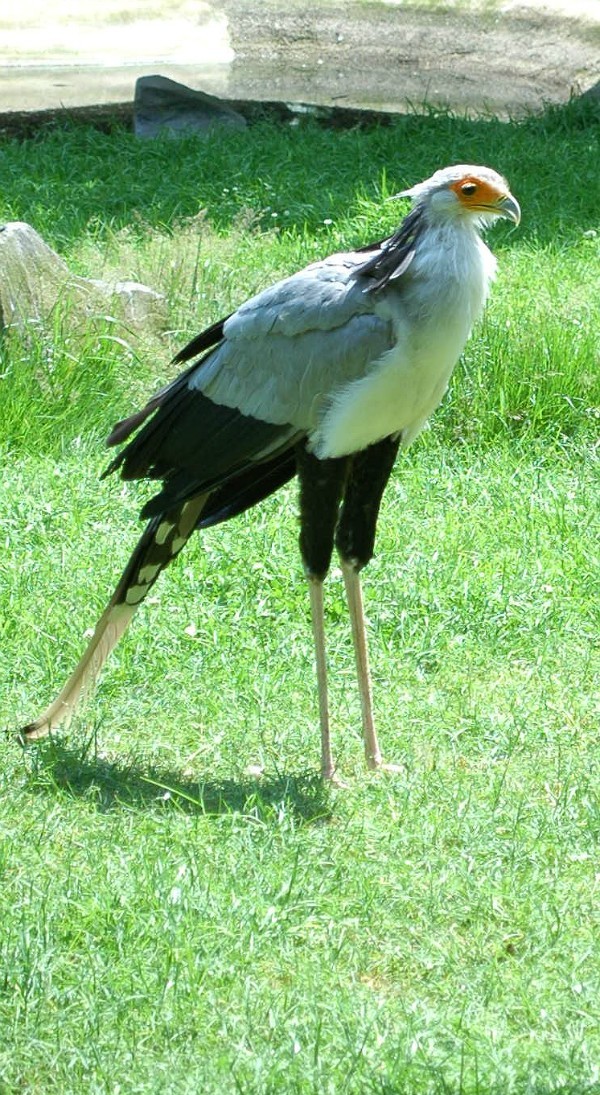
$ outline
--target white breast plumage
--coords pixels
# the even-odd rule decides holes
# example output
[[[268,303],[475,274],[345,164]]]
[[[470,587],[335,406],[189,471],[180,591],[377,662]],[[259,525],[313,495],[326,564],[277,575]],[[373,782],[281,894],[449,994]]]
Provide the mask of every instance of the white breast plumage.
[[[399,289],[389,289],[378,304],[377,311],[383,317],[392,319],[396,336],[395,346],[375,362],[367,375],[341,388],[329,398],[309,444],[319,458],[337,457],[366,447],[384,437],[400,433],[404,448],[413,441],[443,397],[453,370],[475,321],[482,312],[496,264],[492,254],[475,231],[462,225],[444,233],[432,231],[411,267],[410,276]]]

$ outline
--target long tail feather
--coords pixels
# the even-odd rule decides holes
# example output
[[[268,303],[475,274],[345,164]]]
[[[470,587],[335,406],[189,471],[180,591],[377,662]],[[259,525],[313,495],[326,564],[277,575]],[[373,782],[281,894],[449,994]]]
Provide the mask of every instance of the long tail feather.
[[[126,629],[137,607],[124,604],[110,604],[98,622],[93,637],[74,671],[55,700],[33,721],[20,730],[20,737],[26,741],[31,741],[44,737],[60,725],[68,726],[79,703],[92,686],[112,650]]]
[[[45,736],[59,725],[68,725],[81,699],[88,693],[113,649],[125,631],[139,605],[145,597],[161,572],[176,556],[187,541],[199,520],[207,495],[201,495],[187,502],[183,506],[152,519],[147,526],[126,566],[109,604],[97,624],[92,638],[74,671],[55,700],[33,721],[20,730],[19,735],[22,741],[32,741]]]

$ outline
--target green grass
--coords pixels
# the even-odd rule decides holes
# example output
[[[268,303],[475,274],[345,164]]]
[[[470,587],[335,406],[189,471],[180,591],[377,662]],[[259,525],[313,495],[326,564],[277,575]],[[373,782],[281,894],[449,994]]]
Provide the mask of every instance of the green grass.
[[[376,558],[364,575],[380,736],[387,758],[405,764],[398,777],[364,773],[358,704],[341,579],[335,570],[326,589],[335,745],[347,790],[324,788],[319,779],[317,712],[307,600],[297,552],[294,487],[247,515],[196,540],[154,589],[71,731],[24,753],[7,739],[0,776],[0,1092],[338,1093],[390,1095],[576,1095],[600,1092],[599,754],[598,547],[599,267],[598,116],[590,106],[573,105],[516,125],[432,115],[401,119],[389,128],[339,133],[261,126],[231,138],[140,143],[119,130],[107,137],[79,127],[0,147],[2,217],[30,221],[81,274],[136,276],[168,295],[170,331],[140,340],[101,317],[83,334],[66,304],[33,337],[6,336],[0,352],[2,554],[0,558],[0,725],[13,728],[47,702],[73,666],[137,536],[136,517],[147,489],[97,479],[107,460],[101,441],[110,427],[170,374],[169,355],[185,338],[277,276],[333,249],[381,236],[394,225],[400,209],[381,199],[451,160],[488,162],[506,174],[524,209],[522,228],[491,233],[500,272],[484,322],[475,333],[433,425],[400,462],[384,499]]]

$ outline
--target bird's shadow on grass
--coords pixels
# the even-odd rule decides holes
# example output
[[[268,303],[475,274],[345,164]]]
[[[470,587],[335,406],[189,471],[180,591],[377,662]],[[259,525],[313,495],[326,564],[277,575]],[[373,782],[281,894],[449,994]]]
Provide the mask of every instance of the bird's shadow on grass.
[[[253,777],[219,779],[203,774],[190,778],[179,771],[156,766],[141,758],[120,761],[103,758],[92,751],[89,743],[82,749],[68,747],[54,739],[34,749],[26,749],[29,789],[41,794],[56,794],[93,801],[99,811],[104,812],[120,808],[144,810],[168,810],[205,817],[240,814],[262,821],[277,821],[286,815],[302,822],[327,821],[332,815],[330,787],[314,772],[278,773]]]

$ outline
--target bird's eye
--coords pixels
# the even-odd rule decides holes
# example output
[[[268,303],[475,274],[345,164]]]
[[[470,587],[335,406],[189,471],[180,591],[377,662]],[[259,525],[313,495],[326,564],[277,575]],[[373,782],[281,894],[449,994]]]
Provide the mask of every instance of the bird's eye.
[[[477,190],[477,184],[473,182],[466,182],[461,186],[461,190],[463,194],[468,195],[473,195]]]

